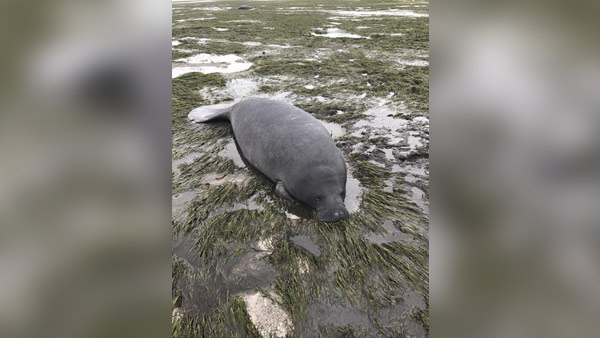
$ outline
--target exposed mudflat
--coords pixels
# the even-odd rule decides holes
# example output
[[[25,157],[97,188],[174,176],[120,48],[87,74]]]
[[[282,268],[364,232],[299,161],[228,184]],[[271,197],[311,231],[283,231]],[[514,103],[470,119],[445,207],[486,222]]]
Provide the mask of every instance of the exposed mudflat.
[[[190,0],[173,2],[173,225],[173,337],[221,337],[238,336],[261,337],[427,337],[429,328],[428,283],[428,208],[429,173],[428,40],[429,19],[427,2],[384,2],[358,1],[333,3],[274,1],[220,2]],[[189,113],[206,105],[229,104],[251,97],[266,97],[294,104],[319,119],[342,151],[349,169],[345,203],[352,217],[334,224],[319,222],[312,211],[302,203],[287,203],[273,193],[274,183],[250,166],[240,153],[228,122],[200,124],[187,117]],[[252,10],[237,10],[240,5],[252,5]]]

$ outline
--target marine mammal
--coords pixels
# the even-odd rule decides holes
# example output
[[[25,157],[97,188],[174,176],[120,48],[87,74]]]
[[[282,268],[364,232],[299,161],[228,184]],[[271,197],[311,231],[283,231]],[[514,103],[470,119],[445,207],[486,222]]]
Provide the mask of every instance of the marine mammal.
[[[349,217],[349,213],[344,204],[347,174],[346,165],[341,152],[336,146],[329,133],[318,120],[308,113],[292,105],[279,101],[261,98],[252,98],[227,106],[221,105],[201,107],[192,111],[188,116],[192,121],[205,122],[220,119],[230,120],[235,137],[244,157],[255,167],[272,180],[275,184],[275,192],[284,199],[292,202],[294,198],[311,206],[320,220],[328,222],[335,222]]]

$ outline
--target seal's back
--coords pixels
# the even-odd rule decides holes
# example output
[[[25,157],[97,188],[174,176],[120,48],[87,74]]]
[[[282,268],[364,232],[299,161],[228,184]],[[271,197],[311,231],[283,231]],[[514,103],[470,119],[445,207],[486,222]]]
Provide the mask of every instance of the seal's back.
[[[260,98],[254,98],[239,102],[232,107],[230,114],[231,123],[237,141],[246,159],[270,178],[275,181],[279,180],[286,181],[293,179],[294,172],[299,172],[320,166],[324,166],[343,169],[345,176],[345,165],[341,152],[336,146],[328,131],[318,120],[308,113],[290,104],[279,101]],[[297,169],[292,172],[287,168],[291,166]],[[273,163],[287,163],[284,167]]]

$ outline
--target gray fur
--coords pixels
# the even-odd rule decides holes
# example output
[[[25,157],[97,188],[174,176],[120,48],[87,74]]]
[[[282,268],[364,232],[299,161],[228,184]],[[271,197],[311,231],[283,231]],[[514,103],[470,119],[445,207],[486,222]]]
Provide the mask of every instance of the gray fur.
[[[346,178],[346,166],[341,152],[336,146],[329,133],[318,120],[308,113],[292,105],[280,101],[258,98],[252,98],[237,103],[226,109],[213,110],[205,109],[200,115],[196,114],[194,120],[204,122],[216,119],[229,119],[239,146],[245,158],[254,166],[277,184],[276,192],[285,197],[285,192],[297,199],[309,205],[317,211],[317,217],[322,220],[332,222],[346,218],[350,215],[344,205]]]

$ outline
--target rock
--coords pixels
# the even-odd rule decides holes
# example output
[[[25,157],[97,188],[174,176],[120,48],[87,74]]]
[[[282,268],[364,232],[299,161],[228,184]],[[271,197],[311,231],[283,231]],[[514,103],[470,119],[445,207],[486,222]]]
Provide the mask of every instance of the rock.
[[[256,251],[265,252],[268,254],[272,253],[274,249],[273,243],[273,239],[271,237],[263,239],[262,239],[256,242],[250,243],[250,247]]]
[[[259,292],[245,295],[243,297],[250,319],[261,335],[263,337],[285,337],[290,329],[292,328],[292,324],[288,314],[276,303]],[[271,297],[277,298],[277,294],[271,293]]]

